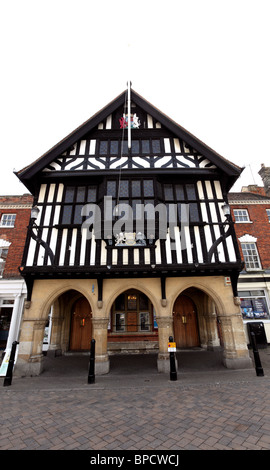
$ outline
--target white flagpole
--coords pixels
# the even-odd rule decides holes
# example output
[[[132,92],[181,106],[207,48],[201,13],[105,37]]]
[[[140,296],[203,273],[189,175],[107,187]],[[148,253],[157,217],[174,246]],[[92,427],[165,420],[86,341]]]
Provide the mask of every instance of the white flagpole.
[[[131,149],[131,83],[132,82],[128,81],[128,148]]]

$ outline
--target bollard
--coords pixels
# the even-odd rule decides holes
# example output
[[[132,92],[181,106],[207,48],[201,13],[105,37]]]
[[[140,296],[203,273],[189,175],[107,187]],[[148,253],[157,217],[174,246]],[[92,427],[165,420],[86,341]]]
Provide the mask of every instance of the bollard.
[[[95,339],[92,339],[91,342],[90,357],[90,361],[88,379],[88,384],[92,384],[95,383]]]
[[[251,336],[251,340],[253,351],[254,359],[255,363],[255,367],[257,376],[264,376],[264,372],[261,363],[259,353],[257,348],[257,344],[255,334],[253,331],[251,331],[250,336]]]
[[[4,381],[3,386],[10,386],[12,382],[13,370],[15,358],[16,348],[19,343],[16,341],[15,340],[12,344],[12,347],[9,361],[6,375]]]
[[[170,380],[172,381],[176,381],[177,379],[177,375],[175,361],[175,353],[170,351]],[[173,342],[173,338],[171,335],[169,338],[169,342]]]

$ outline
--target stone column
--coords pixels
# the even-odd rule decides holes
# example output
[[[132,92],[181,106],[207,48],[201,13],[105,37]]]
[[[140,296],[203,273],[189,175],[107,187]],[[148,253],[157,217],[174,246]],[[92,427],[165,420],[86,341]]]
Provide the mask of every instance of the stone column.
[[[42,349],[46,320],[41,320],[25,319],[23,322],[20,336],[18,357],[15,369],[15,375],[20,376],[32,376],[38,375],[42,372],[43,368],[43,356]]]
[[[207,349],[209,350],[213,350],[218,347],[220,346],[220,341],[218,336],[217,327],[217,317],[215,312],[211,312],[213,313],[207,313],[204,315],[206,324],[207,338]]]
[[[166,373],[170,371],[170,364],[168,348],[169,337],[173,335],[173,319],[172,315],[167,315],[165,316],[156,316],[156,320],[158,324],[159,344],[159,351],[157,365],[159,372],[166,372]]]
[[[92,338],[95,339],[95,375],[101,375],[109,373],[109,361],[107,349],[107,338],[108,318],[92,318]]]
[[[50,350],[58,350],[62,352],[61,336],[62,332],[63,317],[53,315],[52,318],[51,336],[50,341]]]
[[[219,315],[219,317],[221,324],[222,335],[224,344],[224,349],[223,362],[225,366],[230,369],[239,369],[252,368],[252,362],[248,350],[245,336],[243,326],[243,322],[241,313],[235,313],[233,314]]]

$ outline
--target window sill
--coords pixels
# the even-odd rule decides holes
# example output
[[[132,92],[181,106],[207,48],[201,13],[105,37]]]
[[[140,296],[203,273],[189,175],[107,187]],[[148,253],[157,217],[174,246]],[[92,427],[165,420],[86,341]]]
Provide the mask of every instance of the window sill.
[[[246,272],[249,273],[256,272],[256,273],[260,272],[264,272],[265,271],[261,268],[246,268]]]

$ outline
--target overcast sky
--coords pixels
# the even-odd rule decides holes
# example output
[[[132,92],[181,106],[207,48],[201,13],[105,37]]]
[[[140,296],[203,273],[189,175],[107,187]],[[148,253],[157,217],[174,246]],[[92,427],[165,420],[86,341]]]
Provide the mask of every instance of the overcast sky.
[[[270,165],[270,152],[268,148],[270,101],[270,54],[269,1],[265,0],[170,0],[164,1],[154,0],[107,0],[99,1],[73,0],[14,0],[2,2],[0,7],[1,21],[0,35],[1,49],[1,108],[1,167],[0,194],[21,194],[28,192],[13,173],[27,165],[39,157],[126,89],[127,80],[131,80],[133,89],[170,117],[224,157],[245,169],[235,189],[240,190],[242,185],[263,183],[257,174],[261,164]]]

